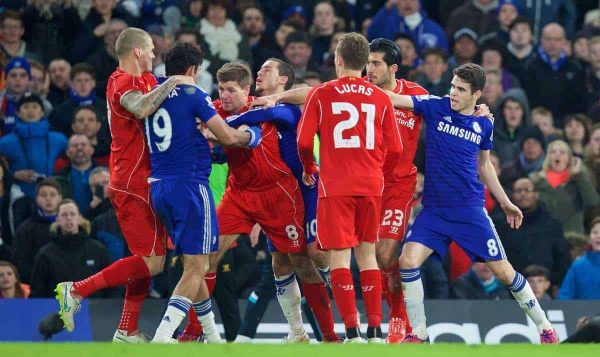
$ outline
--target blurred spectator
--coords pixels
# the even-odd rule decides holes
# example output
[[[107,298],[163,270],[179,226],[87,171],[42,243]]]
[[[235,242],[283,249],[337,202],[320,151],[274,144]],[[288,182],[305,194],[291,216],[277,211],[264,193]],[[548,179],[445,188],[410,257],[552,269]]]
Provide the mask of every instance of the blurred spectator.
[[[597,192],[600,193],[600,123],[596,123],[592,128],[586,157],[584,162],[587,167],[589,171]]]
[[[529,266],[523,270],[523,275],[527,280],[531,287],[538,301],[545,300],[550,300],[553,298],[548,294],[551,284],[550,279],[550,275],[549,271],[545,267],[538,265],[533,264]]]
[[[490,110],[494,115],[499,114],[499,107],[504,94],[501,78],[501,72],[498,70],[486,70],[486,83],[483,89],[481,98],[481,102],[485,103],[490,109]]]
[[[52,106],[47,99],[48,92],[49,90],[50,80],[48,72],[45,66],[39,62],[34,60],[30,60],[31,74],[31,92],[41,97],[45,104],[45,111],[50,114]]]
[[[424,293],[425,299],[448,299],[450,295],[448,278],[440,260],[435,257],[430,256],[421,267],[421,275],[423,282]]]
[[[543,107],[534,107],[531,112],[531,121],[532,125],[538,127],[542,132],[544,136],[546,143],[556,139],[561,139],[563,136],[562,132],[555,127],[554,124],[553,114],[547,108]]]
[[[51,129],[62,133],[67,137],[72,134],[72,124],[74,117],[74,111],[80,106],[92,106],[96,113],[106,113],[106,102],[98,98],[96,94],[96,85],[94,69],[86,63],[79,63],[72,67],[70,74],[71,80],[71,89],[69,92],[69,99],[56,107],[55,108],[49,118]],[[101,119],[105,119],[104,114]]]
[[[28,285],[21,283],[18,271],[14,265],[7,261],[0,261],[0,299],[24,298],[28,298],[30,294],[30,289]]]
[[[501,78],[501,83],[504,92],[508,91],[509,89],[521,87],[519,80],[509,71],[506,68],[506,59],[507,55],[505,49],[505,45],[495,39],[490,39],[483,43],[480,47],[479,51],[480,63],[485,70],[496,70],[500,72]]]
[[[452,284],[452,296],[457,299],[489,300],[510,299],[511,295],[508,289],[498,281],[491,269],[487,265],[486,263],[475,262],[469,272],[456,280]]]
[[[309,87],[313,87],[319,85],[323,82],[319,74],[315,72],[307,72],[304,78],[303,78],[306,83]]]
[[[98,166],[93,169],[90,174],[88,183],[93,196],[89,204],[87,217],[93,220],[98,216],[106,212],[112,208],[108,193],[110,175],[107,167],[103,166]]]
[[[412,37],[406,34],[401,33],[394,37],[394,41],[401,49],[402,58],[401,67],[403,67],[408,71],[418,67],[420,63],[420,60],[417,51],[416,45]],[[402,72],[400,68],[398,72]]]
[[[203,7],[203,0],[190,0],[185,4],[185,8],[183,12],[181,28],[197,28],[202,17]]]
[[[115,47],[117,39],[121,32],[128,27],[127,23],[119,19],[113,19],[108,23],[104,38],[104,46],[87,58],[86,62],[96,71],[94,76],[96,80],[97,95],[103,98],[106,96],[106,88],[108,79],[110,75],[118,65],[118,60]]]
[[[23,281],[30,282],[30,276],[35,257],[41,248],[45,246],[50,240],[50,225],[55,222],[59,203],[62,199],[59,183],[52,179],[46,179],[38,182],[35,200],[35,204],[32,208],[32,216],[20,225],[15,232],[13,245],[14,249],[14,260],[20,272]]]
[[[228,0],[208,0],[206,4],[207,8],[205,17],[200,22],[200,26],[199,31],[208,45],[210,54],[225,61],[231,61],[242,60],[248,63],[252,63],[251,53],[249,48],[238,31],[234,22],[227,16],[230,9],[230,4]]]
[[[518,159],[520,151],[520,147],[523,135],[527,127],[527,116],[528,108],[523,97],[518,96],[513,93],[510,93],[501,99],[499,107],[499,115],[494,124],[494,148],[500,161],[502,167]]]
[[[524,215],[523,222],[520,229],[516,230],[511,228],[504,217],[498,219],[495,223],[507,256],[515,269],[520,272],[524,272],[527,267],[533,264],[541,265],[550,271],[550,279],[553,285],[559,286],[570,264],[567,241],[564,239],[563,232],[560,222],[551,215],[543,204],[539,203],[539,194],[530,178],[521,178],[513,182],[511,200],[520,208]]]
[[[261,66],[268,58],[275,57],[281,57],[281,54],[278,50],[272,34],[266,32],[266,25],[263,12],[258,8],[253,6],[246,9],[243,13],[242,22],[240,26],[240,30],[246,43],[250,48],[253,61],[253,73],[257,73]]]
[[[582,84],[585,80],[583,71],[572,59],[568,58],[565,52],[565,34],[563,28],[554,22],[544,26],[541,42],[536,55],[530,62],[527,68],[525,79],[523,84],[532,106],[545,106],[554,114],[558,128],[564,127],[563,118],[567,113],[582,112],[586,101],[585,88]]]
[[[335,56],[335,51],[340,38],[343,35],[347,32],[336,32],[332,37],[330,45],[328,52],[324,54],[323,58],[323,62],[319,69],[319,72],[325,80],[337,78],[335,70],[335,66],[334,62]],[[309,74],[314,72],[306,72],[304,79],[308,78]]]
[[[588,237],[583,234],[572,232],[565,232],[565,239],[567,240],[569,247],[569,256],[571,264],[576,259],[585,255],[588,249],[589,245],[589,241]]]
[[[498,27],[497,20],[497,12],[499,1],[495,0],[467,0],[463,5],[453,11],[449,17],[446,26],[446,32],[449,38],[453,36],[455,32],[464,27],[469,28],[475,32],[480,37],[490,33]]]
[[[533,173],[531,177],[539,194],[540,200],[545,203],[550,213],[560,220],[564,231],[584,232],[584,212],[586,208],[599,205],[600,201],[597,193],[590,180],[586,169],[583,165],[581,159],[573,156],[570,148],[567,143],[561,140],[555,140],[548,145],[547,154],[541,171]]]
[[[177,4],[178,0],[162,0],[158,1],[154,0],[142,0],[140,15],[142,20],[140,26],[143,27],[154,24],[165,25],[170,33],[174,33],[180,29],[182,18],[181,12]]]
[[[567,273],[559,292],[558,298],[562,300],[587,299],[600,299],[600,266],[600,216],[592,222],[591,226],[589,244],[590,242],[590,250],[583,256],[574,261]]]
[[[582,30],[577,33],[572,43],[572,55],[573,59],[577,61],[582,68],[586,69],[590,62],[590,48],[588,38],[586,33]]]
[[[600,96],[600,36],[596,36],[589,40],[589,52],[590,64],[587,69],[586,74],[586,84],[588,95],[588,103],[589,105],[598,103]]]
[[[28,45],[28,50],[40,54],[42,63],[49,63],[52,59],[59,58],[73,49],[74,41],[80,31],[81,25],[81,20],[76,9],[69,0],[59,1],[31,0],[23,12],[23,23],[26,30],[25,35],[25,40]]]
[[[17,115],[19,99],[27,92],[30,87],[31,71],[29,63],[25,58],[20,57],[16,57],[9,61],[5,68],[6,78],[6,89],[0,92],[0,117],[1,121],[0,126],[0,134],[5,135],[11,132],[15,125]]]
[[[508,164],[503,167],[499,176],[501,183],[506,187],[512,187],[515,180],[529,175],[534,172],[541,170],[545,157],[545,140],[541,131],[536,127],[529,127],[524,130],[520,139],[520,151],[517,159]]]
[[[337,19],[334,7],[329,1],[321,1],[314,7],[313,14],[313,23],[309,30],[309,33],[311,37],[312,57],[312,62],[318,65],[322,64],[324,61],[324,55],[329,51],[332,38],[337,29]]]
[[[599,314],[594,316],[584,316],[578,319],[576,326],[576,331],[567,338],[563,343],[596,343],[600,342],[600,318]]]
[[[0,139],[0,152],[8,158],[11,170],[20,187],[27,196],[34,197],[35,193],[35,182],[41,177],[51,176],[54,172],[54,166],[56,159],[65,151],[67,144],[67,140],[63,134],[49,130],[49,124],[43,112],[42,102],[40,98],[32,93],[21,98],[18,105],[18,117],[12,132]]]
[[[70,84],[71,86],[70,79],[71,64],[64,59],[58,58],[51,61],[48,66],[50,77],[50,86],[47,98],[54,107],[57,106],[69,98]]]
[[[13,205],[16,200],[24,196],[24,195],[18,185],[14,184],[14,180],[10,173],[6,159],[4,157],[0,157],[0,239],[6,244],[10,246],[13,240],[13,236],[16,228],[14,224],[14,220]]]
[[[417,51],[420,55],[426,48],[438,47],[448,52],[448,43],[443,29],[433,20],[427,18],[425,13],[421,11],[421,5],[419,0],[388,0],[386,4],[374,15],[368,33],[369,40],[382,37],[392,40],[399,33],[404,33],[411,36],[416,44]]]
[[[515,75],[522,81],[526,76],[527,65],[535,55],[533,43],[533,28],[529,18],[518,16],[511,24],[509,28],[509,41],[506,47],[508,51],[508,56],[506,66],[509,71]]]
[[[41,59],[39,55],[28,50],[26,42],[22,39],[25,30],[23,24],[20,13],[15,11],[7,10],[0,15],[0,68],[5,67],[8,62],[15,57],[24,57],[30,60],[35,59],[39,60]]]
[[[571,148],[573,155],[584,159],[585,149],[590,139],[591,123],[591,119],[584,114],[570,114],[565,117],[564,138]]]
[[[452,77],[452,73],[448,70],[447,57],[443,50],[436,48],[426,49],[423,54],[422,72],[417,75],[416,81],[432,95],[440,96],[441,97],[448,94]]]
[[[153,52],[155,56],[152,60],[153,68],[153,74],[156,76],[160,75],[156,71],[159,66],[161,67],[164,66],[164,57],[167,51],[173,46],[174,40],[174,36],[167,27],[158,24],[149,25],[146,29],[146,31],[150,36],[154,45]]]
[[[283,21],[275,31],[275,41],[277,45],[280,52],[283,52],[285,46],[285,42],[288,35],[292,33],[297,31],[301,31],[300,27],[293,23],[288,21]]]
[[[0,236],[0,260],[11,261],[13,261],[13,252],[10,246],[5,243],[4,242]]]
[[[94,149],[91,145],[87,136],[80,134],[73,134],[69,139],[66,155],[69,159],[68,166],[56,173],[55,179],[61,184],[61,190],[63,198],[68,198],[72,199],[76,202],[80,212],[85,216],[87,214],[92,197],[92,192],[89,184],[90,174],[94,166],[92,159]]]
[[[31,297],[51,297],[55,295],[54,290],[57,284],[62,281],[77,281],[93,275],[108,266],[108,254],[105,246],[97,241],[90,238],[90,223],[82,217],[74,201],[66,199],[59,204],[56,222],[51,226],[51,240],[36,256],[32,272],[31,287]]]
[[[449,66],[451,70],[463,64],[473,62],[477,54],[478,48],[478,43],[477,45],[478,38],[477,34],[469,28],[462,28],[454,33],[453,37],[452,54],[448,61]]]
[[[311,61],[312,50],[309,38],[307,34],[303,32],[293,32],[286,37],[284,51],[283,50],[284,60],[291,65],[297,78],[303,78],[307,71],[316,71],[317,69]]]
[[[283,15],[282,13],[281,21],[288,21],[296,24],[297,27],[302,31],[306,31],[307,27],[307,23],[308,15],[305,8],[312,8],[316,5],[316,1],[311,3],[305,1],[303,5],[294,4],[286,7],[280,6],[280,9],[284,8]]]
[[[522,14],[527,17],[533,22],[534,36],[537,42],[542,34],[544,27],[550,23],[555,22],[559,22],[566,31],[567,37],[572,38],[574,34],[577,12],[576,8],[571,0],[554,0],[550,1],[546,0],[527,0],[522,2]]]
[[[110,155],[110,148],[111,140],[110,135],[101,135],[101,130],[103,125],[93,107],[89,106],[81,106],[75,109],[73,121],[71,127],[73,134],[81,134],[87,137],[94,150],[93,157],[95,164],[108,166],[108,163]],[[103,132],[107,132],[106,128]],[[57,167],[59,166],[57,162]]]
[[[495,31],[489,33],[481,38],[481,42],[484,42],[489,39],[494,39],[501,42],[505,46],[510,41],[509,29],[514,20],[519,16],[520,0],[501,0],[499,3],[497,13],[497,20],[498,26]]]
[[[363,35],[366,39],[368,36],[368,31],[370,26],[372,22],[372,18],[369,17],[364,19],[361,25],[360,30],[361,35]]]
[[[82,27],[78,34],[74,48],[64,53],[69,53],[69,58],[72,63],[76,63],[84,61],[90,54],[98,51],[103,47],[105,42],[104,38],[109,28],[110,21],[115,18],[120,19],[131,25],[135,24],[131,16],[123,9],[117,6],[117,0],[92,0],[92,7],[83,22]]]

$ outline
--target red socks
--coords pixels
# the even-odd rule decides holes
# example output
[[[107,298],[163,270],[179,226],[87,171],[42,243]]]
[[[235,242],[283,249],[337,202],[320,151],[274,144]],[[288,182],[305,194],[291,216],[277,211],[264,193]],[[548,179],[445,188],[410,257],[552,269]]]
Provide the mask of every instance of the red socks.
[[[358,322],[354,286],[350,269],[342,268],[331,270],[331,287],[338,310],[344,322],[346,329],[354,328],[358,327]]]
[[[73,286],[73,292],[78,295],[84,298],[97,291],[109,287],[114,287],[132,283],[138,280],[143,279],[150,278],[151,275],[143,258],[138,256],[131,256],[119,260],[109,266],[96,274],[81,281],[75,282]]]
[[[406,322],[407,321],[407,317],[401,285],[394,291],[390,290],[389,281],[395,281],[400,284],[400,276],[398,263],[387,269],[381,269],[382,287],[383,294],[390,308],[390,318],[399,318]]]
[[[200,336],[203,332],[202,326],[199,322],[197,315],[192,306],[188,313],[188,321],[186,326],[182,334],[187,334],[195,336]],[[210,272],[205,275],[205,280],[209,294],[209,296],[212,296],[216,283],[216,272]]]
[[[127,284],[124,305],[122,314],[118,329],[121,330],[127,331],[129,336],[138,330],[138,321],[140,312],[145,298],[148,292],[151,282],[151,277],[140,279]]]
[[[368,321],[368,327],[380,327],[382,318],[382,308],[381,304],[382,288],[382,283],[379,269],[371,269],[369,270],[364,270],[360,272],[360,278],[362,290],[362,294]]]
[[[324,282],[311,284],[309,283],[302,283],[303,292],[307,302],[318,322],[325,341],[330,342],[339,342],[339,338],[334,331],[334,322],[331,307],[331,302]]]

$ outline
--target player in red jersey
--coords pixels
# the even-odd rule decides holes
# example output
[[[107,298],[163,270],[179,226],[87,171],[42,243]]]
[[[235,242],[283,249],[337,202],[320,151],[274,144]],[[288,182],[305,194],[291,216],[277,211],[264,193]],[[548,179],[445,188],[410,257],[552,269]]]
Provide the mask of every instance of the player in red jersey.
[[[220,234],[220,244],[218,254],[212,257],[209,272],[215,273],[219,261],[224,253],[240,235],[250,233],[255,224],[259,223],[275,249],[272,253],[278,300],[290,325],[290,332],[284,341],[289,342],[308,342],[308,336],[304,330],[300,310],[301,297],[298,284],[294,274],[294,270],[301,279],[307,301],[318,320],[326,341],[340,341],[335,333],[329,298],[324,284],[307,255],[303,228],[304,216],[304,208],[302,196],[297,181],[281,157],[277,129],[274,123],[267,122],[262,124],[262,142],[256,149],[224,148],[230,172],[227,188],[221,202],[217,208]],[[238,63],[230,63],[223,66],[217,73],[220,99],[214,102],[216,108],[220,115],[224,117],[245,112],[254,98],[248,96],[252,75],[247,67]],[[198,326],[188,326],[184,334],[193,335],[198,333]]]
[[[361,71],[366,67],[369,53],[369,44],[363,36],[354,33],[341,36],[335,52],[335,65],[338,79],[313,88],[308,93],[303,115],[298,126],[298,148],[304,171],[303,180],[306,185],[315,185],[314,175],[319,171],[319,197],[317,209],[317,238],[320,246],[331,253],[331,277],[332,289],[338,309],[345,325],[347,341],[351,343],[362,343],[357,319],[354,286],[350,269],[350,257],[353,247],[359,268],[362,291],[368,323],[367,337],[370,342],[382,344],[381,321],[381,277],[375,254],[375,244],[380,220],[381,196],[384,187],[383,172],[384,159],[399,161],[402,148],[402,142],[394,115],[394,109],[388,95],[376,86],[360,78]],[[318,130],[320,137],[320,170],[315,166],[313,152],[314,136]]]
[[[151,38],[145,31],[135,28],[128,28],[121,33],[116,43],[116,52],[119,58],[119,66],[109,77],[107,88],[108,117],[112,138],[110,164],[110,190],[111,200],[115,208],[118,221],[132,256],[120,260],[93,276],[79,282],[64,282],[57,285],[56,292],[60,307],[60,313],[67,330],[72,331],[74,327],[73,315],[79,310],[81,300],[96,291],[108,287],[126,285],[125,301],[121,320],[113,338],[114,342],[129,342],[136,343],[145,342],[143,335],[138,333],[138,321],[139,313],[150,284],[151,276],[158,274],[163,269],[166,244],[166,233],[153,211],[149,201],[149,188],[147,180],[150,172],[149,156],[144,138],[143,119],[154,112],[174,88],[179,84],[194,84],[193,78],[184,76],[173,76],[150,92],[156,84],[156,79],[151,75],[154,44]]]
[[[381,222],[379,229],[379,240],[376,245],[376,254],[378,263],[381,270],[383,294],[390,308],[390,315],[389,332],[387,338],[387,343],[401,343],[404,339],[408,322],[402,291],[398,262],[399,245],[405,234],[412,205],[416,181],[417,169],[413,162],[417,147],[422,117],[409,110],[395,109],[394,114],[403,142],[404,150],[400,162],[396,163],[388,160],[384,163],[384,189],[382,197]],[[370,82],[385,90],[400,94],[417,95],[429,94],[426,90],[417,84],[403,79],[396,79],[395,75],[402,60],[400,48],[392,41],[378,37],[370,43],[370,52],[367,67],[367,77]]]

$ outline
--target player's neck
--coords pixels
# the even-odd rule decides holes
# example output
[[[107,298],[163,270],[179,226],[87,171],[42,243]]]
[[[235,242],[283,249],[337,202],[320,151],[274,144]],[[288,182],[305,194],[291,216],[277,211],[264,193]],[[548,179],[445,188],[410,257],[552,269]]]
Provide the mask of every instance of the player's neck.
[[[396,85],[396,83],[395,79],[391,78],[391,79],[382,85],[381,88],[388,91],[392,91],[395,89]]]
[[[470,103],[463,109],[459,111],[458,112],[463,115],[468,116],[470,116],[474,114],[475,113],[475,109],[476,101]]]
[[[339,79],[346,77],[361,77],[362,71],[353,70],[347,69],[341,69],[338,76]]]
[[[138,77],[142,75],[142,71],[137,62],[133,61],[122,60],[120,61],[119,62],[119,68],[125,72],[133,75],[136,77]]]

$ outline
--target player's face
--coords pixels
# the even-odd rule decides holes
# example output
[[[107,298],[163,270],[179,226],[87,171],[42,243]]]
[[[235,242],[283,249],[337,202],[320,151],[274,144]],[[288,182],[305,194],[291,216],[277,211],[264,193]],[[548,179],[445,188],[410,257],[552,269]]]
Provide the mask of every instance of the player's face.
[[[583,141],[585,136],[585,130],[584,125],[580,122],[576,120],[570,120],[565,126],[565,134],[566,138],[570,141]]]
[[[592,132],[590,139],[590,146],[592,151],[595,156],[600,156],[600,129],[597,129]]]
[[[101,126],[100,122],[97,119],[96,114],[92,111],[88,109],[81,109],[76,115],[72,127],[73,132],[77,134],[82,134],[89,138],[94,138],[97,134]]]
[[[151,72],[153,67],[152,64],[153,60],[155,57],[153,50],[154,50],[154,45],[152,40],[149,36],[146,41],[146,45],[137,49],[138,53],[138,63],[142,72]]]
[[[243,107],[247,104],[248,88],[242,88],[238,82],[234,81],[228,81],[226,82],[219,82],[218,85],[219,96],[221,100],[223,109],[228,112],[234,113],[239,111]]]
[[[567,169],[570,163],[571,157],[568,148],[563,145],[551,145],[551,148],[549,148],[548,153],[550,160],[551,166],[550,166],[552,170],[557,172],[561,172]]]
[[[369,82],[383,88],[388,88],[392,79],[392,74],[390,68],[384,60],[384,53],[378,52],[371,52],[369,55],[367,65],[367,77]]]
[[[596,252],[600,251],[600,223],[596,223],[592,228],[590,232],[590,243],[592,250]]]
[[[53,187],[49,186],[42,186],[39,190],[36,196],[36,202],[39,207],[47,214],[56,214],[58,206],[62,198],[58,191]]]
[[[538,198],[538,194],[535,189],[533,182],[530,179],[524,178],[516,181],[513,186],[513,191],[512,198],[514,202],[520,209],[524,210],[528,210],[535,207]]]
[[[1,266],[0,269],[0,290],[10,289],[14,288],[17,282],[16,276],[13,271],[11,267],[7,266]]]
[[[451,82],[450,96],[451,104],[452,109],[459,112],[464,110],[470,106],[474,105],[474,96],[471,92],[471,85],[455,75]]]
[[[279,76],[278,67],[278,63],[271,61],[266,61],[261,67],[257,74],[256,85],[256,91],[258,95],[268,95],[273,93],[278,87],[282,81],[282,77]]]
[[[63,234],[74,234],[78,233],[78,228],[80,220],[80,216],[79,211],[77,207],[74,203],[68,203],[60,206],[57,217],[57,222]]]

